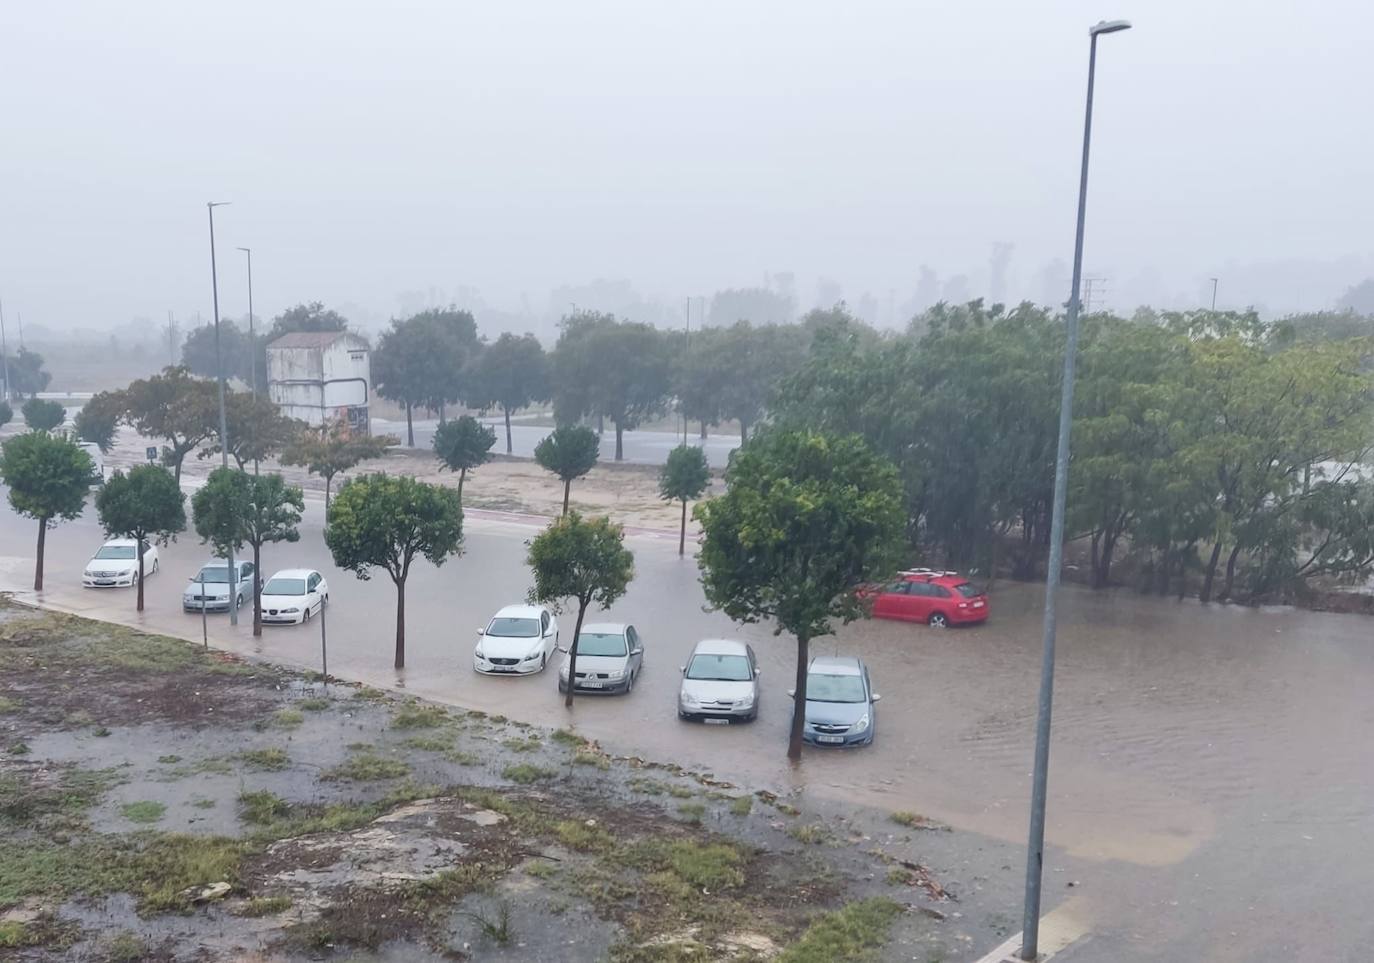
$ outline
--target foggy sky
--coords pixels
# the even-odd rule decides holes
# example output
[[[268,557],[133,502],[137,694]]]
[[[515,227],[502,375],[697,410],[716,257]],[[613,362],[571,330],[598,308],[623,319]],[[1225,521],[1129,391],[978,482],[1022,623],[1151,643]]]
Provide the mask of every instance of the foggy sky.
[[[211,312],[205,201],[232,201],[217,212],[222,311],[246,312],[241,245],[254,247],[255,311],[266,318],[297,301],[321,299],[369,327],[425,301],[467,300],[514,324],[567,310],[554,299],[599,278],[627,282],[641,298],[680,313],[683,300],[792,271],[800,308],[833,293],[887,315],[911,300],[926,264],[950,293],[986,294],[993,243],[1013,244],[1005,294],[1044,301],[1071,255],[1089,23],[1130,17],[1136,29],[1101,41],[1086,270],[1106,278],[1110,306],[1202,304],[1210,276],[1221,276],[1219,307],[1260,303],[1272,311],[1322,308],[1374,269],[1368,164],[1374,6],[1347,0],[1319,4],[1116,0],[1112,2],[708,2],[686,5],[627,2],[160,2],[0,5],[0,300],[27,325],[93,329]]]

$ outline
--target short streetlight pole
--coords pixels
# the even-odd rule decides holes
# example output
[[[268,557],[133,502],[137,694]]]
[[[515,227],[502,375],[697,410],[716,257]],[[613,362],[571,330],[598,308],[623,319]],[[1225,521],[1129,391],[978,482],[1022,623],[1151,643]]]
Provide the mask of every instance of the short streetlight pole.
[[[218,387],[219,435],[223,468],[227,469],[229,442],[226,413],[226,393],[224,367],[222,359],[217,287],[217,276],[213,211],[216,206],[226,206],[230,202],[207,202],[212,270],[212,283],[214,338]],[[232,543],[227,548],[227,556],[229,592],[229,609],[230,625],[238,625],[237,600],[237,574]]]
[[[1216,309],[1216,302],[1219,279],[1215,277],[1209,279],[1212,283],[1211,309],[1214,313]]]
[[[247,247],[240,247],[237,249],[246,253],[247,265],[248,317],[250,363],[250,386],[251,396],[255,403],[257,398],[256,387],[256,345],[254,333],[254,324],[252,282],[252,266],[251,249]],[[253,460],[254,474],[259,475],[259,463],[256,454]],[[255,425],[256,416],[250,420],[250,425]]]
[[[1128,20],[1100,22],[1090,28],[1090,51],[1074,255],[1070,297],[1067,308],[1066,338],[1051,521],[1050,544],[1044,610],[1044,636],[1036,731],[1033,782],[1027,861],[1021,959],[1033,960],[1037,957],[1044,847],[1044,833],[1057,621],[1056,598],[1061,576],[1069,452],[1080,305],[1080,295],[1097,39],[1101,35],[1130,29]]]

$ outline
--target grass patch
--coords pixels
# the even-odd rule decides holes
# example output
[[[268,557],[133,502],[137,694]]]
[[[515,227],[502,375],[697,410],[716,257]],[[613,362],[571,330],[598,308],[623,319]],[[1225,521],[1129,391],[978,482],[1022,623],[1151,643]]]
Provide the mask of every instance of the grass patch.
[[[588,825],[586,821],[566,820],[558,823],[554,828],[554,833],[561,843],[569,848],[585,852],[605,852],[614,847],[614,838],[598,824]]]
[[[776,958],[781,963],[835,963],[839,961],[856,960],[885,943],[891,924],[901,912],[899,904],[884,898],[872,898],[848,904],[841,909],[824,914],[811,923],[800,939]]]
[[[67,767],[31,780],[16,774],[0,775],[0,826],[5,824],[50,830],[85,829],[84,812],[98,802],[109,789],[120,780],[115,769],[85,770],[74,767]]]
[[[558,874],[558,868],[552,863],[541,860],[536,860],[524,867],[524,872],[529,876],[542,880],[547,880]]]
[[[325,711],[331,707],[332,703],[330,699],[322,697],[310,697],[301,699],[296,701],[295,706],[299,709],[304,711],[315,712]]]
[[[918,878],[917,874],[913,871],[903,867],[895,866],[889,869],[886,878],[889,885],[898,886],[908,886],[913,885],[917,882]]]
[[[628,785],[631,790],[645,795],[656,796],[662,795],[668,790],[664,783],[641,777],[633,777],[628,780]]]
[[[243,917],[257,918],[275,915],[285,912],[293,906],[293,901],[287,896],[271,896],[254,898],[247,901],[235,911],[236,915]]]
[[[158,822],[162,819],[166,811],[166,806],[162,802],[143,800],[121,806],[121,814],[130,821],[142,824],[150,824]]]
[[[508,766],[502,771],[502,777],[522,785],[526,785],[553,778],[558,775],[556,771],[526,763]]]
[[[475,766],[480,764],[480,758],[476,755],[470,752],[459,750],[453,750],[444,753],[444,759],[457,764],[467,766]]]
[[[729,811],[733,814],[739,816],[747,816],[752,812],[753,802],[753,798],[749,796],[740,796],[732,799],[729,806]]]
[[[282,819],[291,814],[290,802],[267,790],[249,791],[245,790],[240,793],[238,799],[240,810],[240,816],[244,822],[256,825],[267,825]]]
[[[288,730],[297,728],[304,723],[304,715],[299,710],[289,708],[279,710],[271,715],[266,721],[264,728],[268,727]]]
[[[0,713],[11,713],[17,711],[21,708],[22,704],[19,700],[4,696],[0,696]],[[1,942],[0,945],[5,945]]]
[[[280,771],[286,769],[291,762],[285,750],[275,747],[242,751],[238,757],[252,769],[267,771]]]
[[[602,770],[608,770],[610,766],[610,761],[605,755],[586,749],[575,752],[572,762],[576,765],[590,766]]]
[[[684,882],[698,890],[705,889],[716,892],[741,886],[745,878],[741,868],[746,858],[736,846],[725,843],[704,843],[694,840],[681,840],[670,842],[654,839],[641,841],[627,852],[626,857],[632,864],[651,871],[671,871]]]
[[[812,845],[818,845],[830,842],[835,838],[833,832],[826,826],[819,824],[794,824],[787,827],[786,831],[789,836],[803,844]]]
[[[392,719],[391,726],[398,729],[410,729],[435,728],[443,725],[450,721],[447,711],[441,707],[423,705],[412,703],[403,707],[395,713]]]
[[[167,754],[158,757],[157,761],[159,764],[170,765],[176,764],[182,760],[181,755],[171,754]]]
[[[691,798],[694,794],[693,790],[685,787],[670,784],[667,787],[668,794],[675,798],[684,799]]]
[[[389,697],[387,693],[378,689],[366,686],[363,686],[354,693],[353,698],[365,701],[380,702],[386,701]]]
[[[194,807],[202,810],[215,808],[217,804],[216,800],[208,798],[203,798],[193,801],[191,805]]]
[[[147,957],[148,948],[143,939],[134,933],[126,931],[113,936],[105,945],[105,959],[110,963],[137,963]]]
[[[453,747],[453,738],[436,735],[432,736],[416,736],[405,739],[402,743],[404,747],[418,751],[445,752]]]
[[[495,724],[506,724],[509,720],[505,715],[499,714],[490,716],[490,721]]]
[[[704,803],[698,802],[690,802],[679,805],[677,812],[690,822],[695,823],[699,823],[706,811],[706,807]]]
[[[324,772],[320,778],[329,781],[354,781],[358,782],[396,779],[408,775],[410,771],[409,766],[402,760],[384,757],[370,752],[357,753],[345,762]]]
[[[890,814],[891,821],[897,824],[908,828],[920,830],[948,830],[948,827],[917,813],[906,811],[898,811]]]
[[[17,756],[30,754],[31,750],[27,743],[18,742],[9,746],[6,751],[8,754]]]
[[[538,737],[531,737],[526,739],[516,738],[510,738],[502,741],[502,745],[507,749],[514,752],[525,752],[534,751],[540,748],[542,744]]]
[[[581,748],[588,742],[581,736],[569,729],[561,728],[556,730],[551,734],[550,738],[554,741],[567,746]]]

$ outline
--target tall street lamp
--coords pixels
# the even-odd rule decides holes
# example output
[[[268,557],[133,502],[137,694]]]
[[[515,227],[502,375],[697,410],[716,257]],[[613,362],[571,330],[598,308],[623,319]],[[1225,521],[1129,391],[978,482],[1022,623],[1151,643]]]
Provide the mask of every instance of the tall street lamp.
[[[207,202],[211,259],[212,263],[212,282],[214,338],[218,387],[219,427],[222,467],[227,469],[229,442],[227,427],[225,395],[226,395],[224,368],[222,359],[217,286],[217,277],[213,209],[218,206],[226,206],[229,202]],[[226,549],[228,572],[230,625],[238,625],[237,604],[237,577],[232,542]]]
[[[251,396],[256,402],[256,344],[254,334],[254,324],[252,286],[252,268],[251,249],[247,247],[237,248],[246,254],[247,266],[249,347],[250,351],[250,386]],[[258,459],[254,456],[254,475],[259,473]],[[255,418],[249,424],[255,426]]]
[[[1021,960],[1033,960],[1037,957],[1044,847],[1044,831],[1057,621],[1056,598],[1061,576],[1068,465],[1080,306],[1080,293],[1096,55],[1098,36],[1130,29],[1128,20],[1102,21],[1090,28],[1090,51],[1075,244],[1070,297],[1067,308],[1066,331],[1056,463],[1054,480],[1049,554],[1044,611],[1044,636],[1037,722],[1027,862]]]
[[[1212,283],[1211,309],[1214,313],[1216,309],[1217,287],[1218,289],[1219,278],[1213,277],[1209,279]]]

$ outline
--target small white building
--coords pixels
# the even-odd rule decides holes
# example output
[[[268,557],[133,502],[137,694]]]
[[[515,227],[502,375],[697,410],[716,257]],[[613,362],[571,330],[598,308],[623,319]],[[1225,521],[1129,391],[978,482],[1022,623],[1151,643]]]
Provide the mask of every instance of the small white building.
[[[266,348],[269,397],[286,416],[317,426],[344,420],[353,431],[370,434],[368,404],[371,390],[369,344],[365,338],[350,332],[293,332],[274,340]]]

